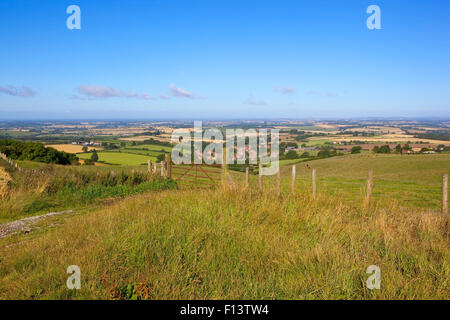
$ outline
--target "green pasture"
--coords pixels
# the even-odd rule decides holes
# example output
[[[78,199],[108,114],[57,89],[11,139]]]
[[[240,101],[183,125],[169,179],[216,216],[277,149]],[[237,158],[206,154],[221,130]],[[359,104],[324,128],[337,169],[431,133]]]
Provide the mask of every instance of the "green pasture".
[[[441,193],[442,175],[450,172],[450,154],[408,155],[390,155],[358,154],[296,163],[297,180],[296,185],[297,190],[311,190],[312,186],[311,177],[313,168],[317,170],[317,192],[330,195],[338,195],[350,201],[361,201],[364,197],[367,177],[369,170],[373,170],[374,178],[373,199],[393,199],[405,206],[439,209],[441,204]],[[282,187],[289,188],[293,163],[281,162]],[[268,185],[273,184],[275,177],[267,177]]]
[[[170,147],[160,145],[148,144],[143,144],[141,145],[131,146],[127,146],[127,148],[135,149],[139,149],[143,150],[147,149],[149,151],[153,151],[162,152],[162,150],[165,152],[169,152],[173,149]]]
[[[106,164],[117,165],[131,165],[133,166],[147,164],[148,160],[156,161],[156,157],[144,155],[136,154],[121,152],[110,152],[98,152],[99,159],[98,161]],[[81,159],[90,159],[93,153],[81,153],[76,155]]]

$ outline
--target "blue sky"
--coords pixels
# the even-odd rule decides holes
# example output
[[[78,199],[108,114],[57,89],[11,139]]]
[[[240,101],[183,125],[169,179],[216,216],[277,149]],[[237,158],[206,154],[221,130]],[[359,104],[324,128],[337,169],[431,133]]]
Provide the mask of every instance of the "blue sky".
[[[388,1],[328,0],[305,1],[201,0],[180,1],[168,0],[136,1],[65,1],[1,0],[0,5],[0,119],[153,119],[282,118],[389,117],[450,117],[450,1]],[[81,30],[70,30],[66,28],[67,8],[71,3],[81,7]],[[381,8],[381,30],[368,30],[366,8],[373,3]]]

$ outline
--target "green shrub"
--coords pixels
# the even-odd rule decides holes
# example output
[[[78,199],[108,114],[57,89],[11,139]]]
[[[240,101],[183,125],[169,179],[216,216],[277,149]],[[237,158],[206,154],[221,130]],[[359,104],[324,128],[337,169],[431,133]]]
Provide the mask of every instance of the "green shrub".
[[[351,153],[352,154],[356,154],[361,153],[362,147],[360,146],[354,146],[353,148],[352,146]]]
[[[9,158],[15,160],[25,160],[56,164],[67,165],[75,162],[79,159],[73,154],[68,153],[61,151],[57,151],[56,149],[49,147],[45,147],[42,143],[34,142],[26,142],[15,140],[0,140],[0,152],[4,153]]]

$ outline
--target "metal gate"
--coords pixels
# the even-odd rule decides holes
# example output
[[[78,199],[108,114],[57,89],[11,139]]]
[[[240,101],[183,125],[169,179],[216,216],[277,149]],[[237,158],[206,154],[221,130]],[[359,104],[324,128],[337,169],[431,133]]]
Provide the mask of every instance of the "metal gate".
[[[214,165],[200,164],[177,165],[170,163],[169,168],[169,176],[176,181],[178,185],[182,188],[212,188],[216,186],[221,182],[222,178],[222,169],[221,165],[213,164]]]

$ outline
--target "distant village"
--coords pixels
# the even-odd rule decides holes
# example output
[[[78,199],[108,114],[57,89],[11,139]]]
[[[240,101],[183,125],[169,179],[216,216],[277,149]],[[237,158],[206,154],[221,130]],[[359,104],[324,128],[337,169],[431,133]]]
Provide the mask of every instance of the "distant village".
[[[83,141],[75,141],[70,144],[75,145],[79,145],[91,147],[94,146],[101,146],[101,143],[92,141],[87,142]]]

